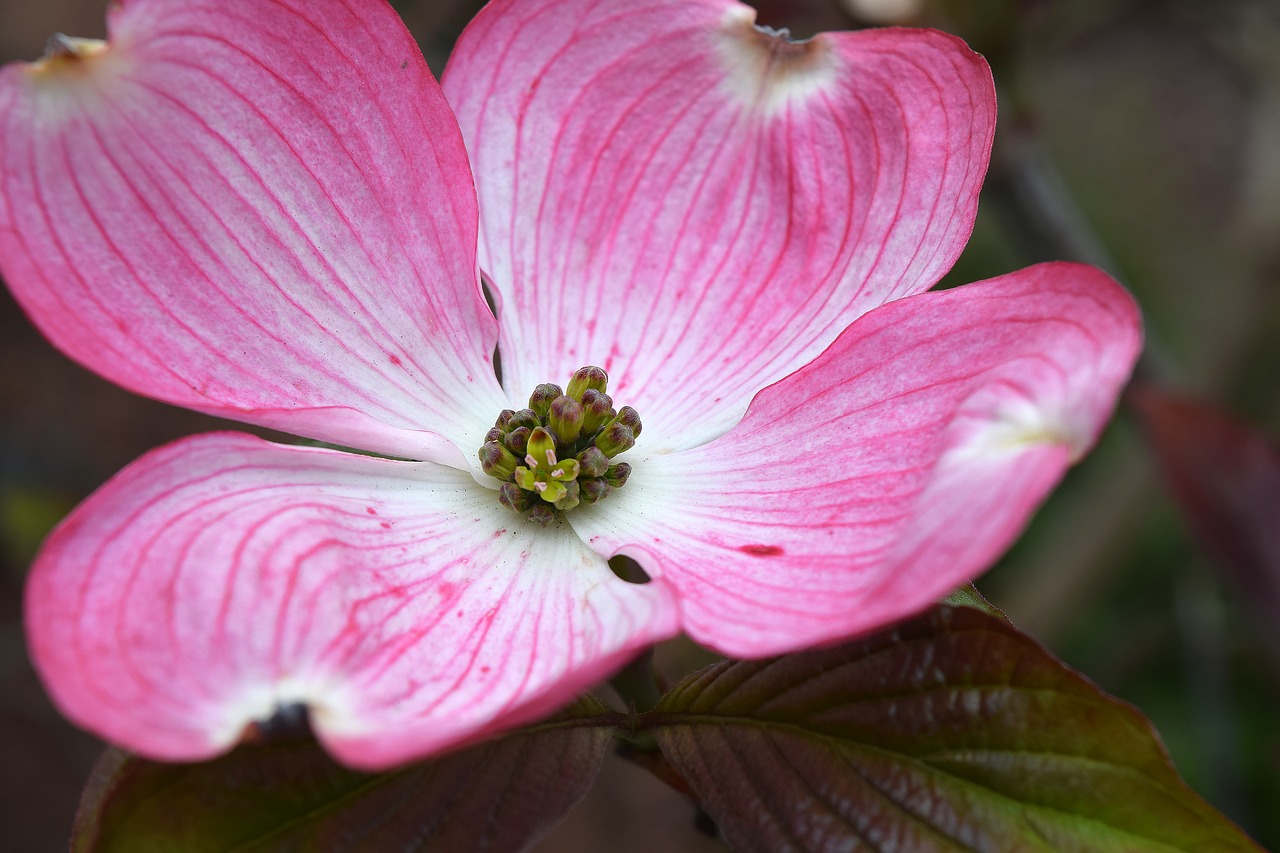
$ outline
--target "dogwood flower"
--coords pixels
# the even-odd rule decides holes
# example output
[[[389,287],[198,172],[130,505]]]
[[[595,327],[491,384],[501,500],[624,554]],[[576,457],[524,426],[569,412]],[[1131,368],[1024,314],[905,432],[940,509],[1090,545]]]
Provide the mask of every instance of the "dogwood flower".
[[[1068,465],[1094,442],[1135,359],[1141,333],[1133,301],[1099,270],[1052,263],[958,289],[928,293],[968,240],[994,129],[994,89],[986,64],[954,37],[899,29],[823,35],[804,42],[755,25],[753,10],[728,0],[495,0],[468,26],[438,86],[402,23],[382,0],[122,0],[110,10],[107,42],[57,38],[44,59],[0,72],[0,270],[30,318],[64,353],[124,387],[171,403],[365,452],[282,445],[235,432],[188,437],[138,459],[84,502],[49,537],[31,572],[25,605],[30,651],[52,698],[72,721],[151,758],[193,761],[223,752],[283,705],[306,704],[319,739],[346,764],[383,768],[484,736],[555,709],[653,643],[681,632],[730,656],[765,656],[850,637],[911,614],[982,571],[1006,548]],[[607,567],[616,554],[637,559],[652,581],[628,584]]]

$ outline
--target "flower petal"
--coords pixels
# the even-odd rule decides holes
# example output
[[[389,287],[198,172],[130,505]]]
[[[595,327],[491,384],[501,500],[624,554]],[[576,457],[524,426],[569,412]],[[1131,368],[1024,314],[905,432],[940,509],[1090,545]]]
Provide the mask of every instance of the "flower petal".
[[[994,90],[987,64],[955,38],[933,31],[886,30],[825,34],[795,43],[753,27],[754,10],[729,0],[641,0],[625,3],[497,0],[479,14],[456,47],[442,81],[471,152],[481,207],[480,265],[499,292],[504,381],[512,395],[528,394],[538,382],[560,382],[579,366],[596,363],[611,372],[613,397],[640,410],[648,444],[657,449],[688,448],[723,433],[741,418],[753,394],[816,357],[855,317],[889,300],[926,290],[952,265],[971,231],[995,122]]]
[[[1091,446],[1113,408],[1140,347],[1139,318],[1131,298],[1102,272],[1078,264],[1045,264],[986,282],[898,301],[865,315],[809,366],[762,392],[736,429],[714,442],[684,453],[636,459],[628,485],[600,503],[574,513],[572,523],[602,554],[625,552],[678,590],[685,629],[697,640],[734,656],[764,656],[864,632],[910,614],[981,572],[1006,549],[1069,464]]]
[[[469,457],[504,401],[490,364],[498,329],[480,294],[475,258],[476,200],[457,125],[413,40],[385,3],[326,0],[125,0],[110,14],[110,42],[3,69],[0,81],[0,269],[24,308],[45,334],[70,356],[127,388],[179,405],[371,450],[423,458],[448,456],[447,442],[404,430],[428,430],[461,443]]]
[[[155,759],[203,759],[232,747],[250,724],[291,703],[306,703],[319,737],[338,758],[357,767],[380,768],[425,755],[551,710],[618,667],[636,650],[677,630],[666,587],[626,585],[566,527],[538,529],[504,508],[465,472],[432,463],[395,462],[320,449],[284,447],[230,432],[186,439],[143,457],[94,494],[55,531],[37,562],[27,589],[27,622],[32,656],[55,701],[69,718],[112,741]]]

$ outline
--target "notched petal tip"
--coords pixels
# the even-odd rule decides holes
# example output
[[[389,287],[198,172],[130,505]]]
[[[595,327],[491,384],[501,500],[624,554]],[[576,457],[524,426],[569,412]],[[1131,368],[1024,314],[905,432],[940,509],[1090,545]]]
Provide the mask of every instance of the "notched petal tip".
[[[198,760],[221,754],[241,744],[257,743],[310,736],[341,725],[343,718],[339,710],[341,690],[330,678],[285,675],[266,679],[256,679],[242,686],[237,698],[218,705],[205,721],[203,753],[193,757]]]
[[[768,42],[769,48],[775,52],[783,52],[787,53],[794,52],[798,47],[802,53],[814,41],[813,37],[805,39],[798,39],[792,38],[789,28],[782,28],[776,29],[766,25],[755,23],[752,28]]]
[[[787,29],[776,30],[756,23],[754,10],[742,9],[727,17],[721,32],[720,51],[726,65],[725,87],[734,95],[757,105],[768,115],[789,104],[802,101],[836,81],[836,54],[827,38],[820,34],[808,39],[793,39]]]
[[[60,33],[56,33],[48,39],[43,57],[29,64],[30,71],[37,74],[72,73],[86,70],[92,61],[108,52],[109,46],[105,40],[74,37]]]
[[[112,90],[119,91],[122,80],[133,62],[109,40],[73,37],[57,32],[47,40],[44,56],[32,62],[15,63],[5,69],[7,81],[21,93],[13,109],[20,111],[24,103],[49,128],[63,128],[68,120],[89,115],[105,121],[114,111],[103,94]],[[10,134],[27,132],[25,122],[16,120],[10,124]],[[5,166],[14,170],[12,161]]]
[[[310,720],[310,710],[308,705],[296,702],[279,705],[276,710],[270,717],[250,723],[244,727],[240,740],[241,743],[264,743],[299,739],[314,736]]]
[[[62,58],[85,59],[96,55],[107,49],[107,43],[103,40],[68,36],[62,33],[56,33],[47,40],[44,60]]]

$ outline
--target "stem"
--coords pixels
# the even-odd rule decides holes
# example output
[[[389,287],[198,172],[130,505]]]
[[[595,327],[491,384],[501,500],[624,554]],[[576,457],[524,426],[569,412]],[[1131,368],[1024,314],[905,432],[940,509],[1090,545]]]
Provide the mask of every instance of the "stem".
[[[628,728],[616,731],[615,736],[629,745],[633,752],[659,753],[659,747],[655,737],[650,732],[639,730],[639,713],[653,709],[661,699],[662,691],[658,683],[653,665],[653,648],[649,647],[643,651],[610,680],[610,684],[627,705],[629,722]]]
[[[653,665],[653,648],[649,647],[639,654],[610,680],[611,685],[628,705],[632,715],[655,708],[662,696]]]

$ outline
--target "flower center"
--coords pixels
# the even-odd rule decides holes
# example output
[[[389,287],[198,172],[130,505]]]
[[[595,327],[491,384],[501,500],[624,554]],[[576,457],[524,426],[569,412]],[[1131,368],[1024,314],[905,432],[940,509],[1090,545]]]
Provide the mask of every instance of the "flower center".
[[[529,407],[520,411],[504,410],[487,434],[478,454],[484,472],[503,482],[498,495],[501,503],[545,527],[561,512],[570,510],[581,503],[595,503],[625,484],[632,467],[626,463],[609,463],[613,457],[631,448],[642,429],[638,413],[627,405],[615,411],[611,397],[606,393],[608,378],[603,368],[588,366],[576,370],[565,391],[555,384],[538,384],[529,399]]]

